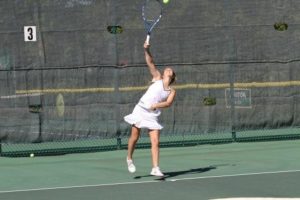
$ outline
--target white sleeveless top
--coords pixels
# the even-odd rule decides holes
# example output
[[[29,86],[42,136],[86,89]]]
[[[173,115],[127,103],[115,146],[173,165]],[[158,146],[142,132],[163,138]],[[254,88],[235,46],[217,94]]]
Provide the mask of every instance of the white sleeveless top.
[[[132,113],[124,117],[124,119],[126,122],[139,128],[147,128],[151,130],[160,130],[164,127],[158,122],[158,118],[161,113],[161,110],[159,109],[154,110],[150,110],[150,108],[153,104],[161,102],[166,100],[170,94],[171,90],[165,90],[163,86],[163,80],[159,80],[154,82],[149,87],[145,94],[142,96],[139,102],[135,107]]]
[[[166,100],[168,97],[171,91],[170,89],[166,90],[165,89],[163,85],[163,81],[162,80],[158,80],[154,82],[149,87],[145,94],[142,96],[138,104],[139,105],[147,109],[149,109],[153,104],[161,102]]]

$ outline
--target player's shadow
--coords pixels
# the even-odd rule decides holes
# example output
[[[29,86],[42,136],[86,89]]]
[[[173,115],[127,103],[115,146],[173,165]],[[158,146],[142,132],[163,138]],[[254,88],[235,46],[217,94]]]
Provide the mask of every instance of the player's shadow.
[[[191,174],[195,174],[207,172],[211,170],[213,170],[217,168],[216,166],[209,166],[207,167],[199,168],[186,170],[178,171],[168,172],[164,172],[164,176],[160,178],[156,179],[159,180],[164,180],[168,178],[172,178],[180,175]],[[135,176],[134,179],[139,179],[147,177],[151,177],[153,175],[146,175],[144,176]]]

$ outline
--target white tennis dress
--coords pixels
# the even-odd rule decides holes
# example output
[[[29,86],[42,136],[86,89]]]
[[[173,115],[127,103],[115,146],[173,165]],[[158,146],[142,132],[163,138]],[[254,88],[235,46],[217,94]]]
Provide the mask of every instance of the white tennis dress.
[[[157,109],[154,111],[150,109],[153,104],[161,102],[166,100],[168,97],[171,91],[170,89],[166,90],[164,89],[163,82],[162,80],[158,80],[154,82],[149,87],[145,94],[143,95],[139,101],[139,102],[135,107],[132,113],[124,117],[124,119],[126,122],[139,128],[146,128],[152,130],[159,130],[163,128],[163,127],[158,121],[158,117],[161,113],[161,109]]]

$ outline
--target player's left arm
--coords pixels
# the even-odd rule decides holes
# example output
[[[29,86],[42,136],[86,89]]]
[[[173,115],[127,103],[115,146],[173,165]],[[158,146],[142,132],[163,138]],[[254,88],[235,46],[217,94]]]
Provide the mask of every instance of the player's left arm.
[[[153,110],[160,108],[166,108],[171,106],[174,100],[176,95],[176,91],[172,88],[171,87],[171,91],[167,99],[165,99],[167,100],[159,103],[157,103],[152,105],[151,108]]]

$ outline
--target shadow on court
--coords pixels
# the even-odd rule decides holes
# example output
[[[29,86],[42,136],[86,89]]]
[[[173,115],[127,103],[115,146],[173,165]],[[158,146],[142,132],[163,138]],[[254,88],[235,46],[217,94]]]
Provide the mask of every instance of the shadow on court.
[[[173,178],[181,175],[194,174],[202,173],[207,172],[211,170],[217,169],[217,167],[215,166],[209,166],[207,167],[199,168],[186,170],[178,171],[168,172],[164,172],[164,176],[160,178],[156,179],[159,180],[164,180],[168,178]],[[134,179],[139,179],[148,177],[152,177],[152,175],[145,175],[143,176],[135,176]]]

